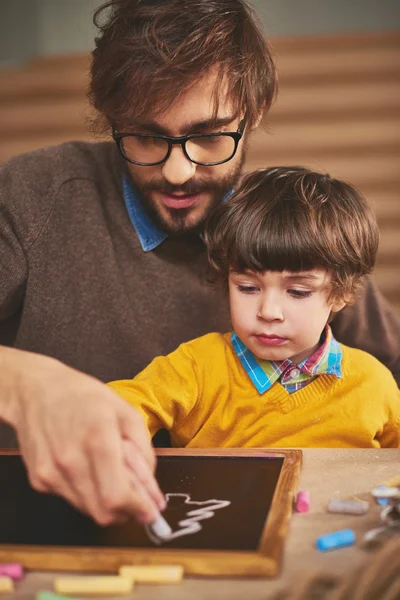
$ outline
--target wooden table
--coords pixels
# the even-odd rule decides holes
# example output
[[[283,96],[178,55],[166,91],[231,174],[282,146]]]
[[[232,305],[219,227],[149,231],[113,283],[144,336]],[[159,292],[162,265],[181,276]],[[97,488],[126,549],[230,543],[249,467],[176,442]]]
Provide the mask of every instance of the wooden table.
[[[338,574],[346,573],[369,555],[359,547],[362,535],[368,530],[379,526],[379,507],[372,500],[369,512],[362,516],[330,514],[325,509],[331,496],[356,496],[363,499],[371,499],[369,492],[373,487],[396,474],[400,474],[400,450],[394,449],[377,450],[363,449],[350,450],[344,449],[305,449],[299,490],[309,490],[311,497],[311,512],[293,515],[286,544],[284,565],[280,576],[273,580],[185,578],[181,585],[137,585],[132,595],[111,597],[141,600],[237,600],[266,600],[291,583],[302,571],[319,569]],[[56,573],[32,572],[27,574],[23,582],[17,584],[15,594],[0,596],[6,600],[32,600],[38,590],[52,590],[52,583]],[[355,531],[357,539],[355,546],[326,553],[317,552],[313,544],[318,535],[349,527]]]

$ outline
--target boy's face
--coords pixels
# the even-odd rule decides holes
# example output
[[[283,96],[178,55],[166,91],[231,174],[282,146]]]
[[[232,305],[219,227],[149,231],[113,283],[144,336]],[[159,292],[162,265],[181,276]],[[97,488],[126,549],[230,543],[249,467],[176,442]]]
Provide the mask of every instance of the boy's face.
[[[198,227],[213,209],[233,187],[241,174],[245,153],[246,131],[234,156],[230,161],[216,166],[200,166],[190,161],[184,154],[181,145],[173,145],[170,156],[164,163],[154,166],[140,166],[127,163],[132,178],[146,203],[149,210],[164,230],[173,233],[182,233],[190,231]],[[182,136],[194,133],[213,133],[237,131],[241,117],[235,114],[231,101],[225,97],[220,99],[218,118],[222,123],[216,127],[211,128],[209,124],[213,113],[213,96],[216,80],[216,74],[212,73],[196,83],[180,96],[177,89],[177,99],[167,112],[162,115],[149,119],[147,123],[137,123],[125,131],[148,134],[162,134],[172,136]]]
[[[259,358],[264,360],[281,361],[288,358],[298,363],[310,356],[318,347],[321,334],[331,312],[341,310],[345,304],[340,301],[328,302],[331,279],[330,275],[325,269],[315,269],[305,272],[283,272],[267,271],[262,273],[249,271],[242,273],[231,272],[229,276],[229,290],[231,317],[233,328],[243,343]]]

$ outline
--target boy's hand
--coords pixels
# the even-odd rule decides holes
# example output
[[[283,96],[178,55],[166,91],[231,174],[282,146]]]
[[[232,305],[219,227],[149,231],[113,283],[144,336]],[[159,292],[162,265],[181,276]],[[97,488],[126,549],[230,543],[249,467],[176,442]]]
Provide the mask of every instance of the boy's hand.
[[[16,378],[15,364],[13,385],[0,390],[0,415],[16,429],[23,457],[31,484],[37,491],[61,495],[80,510],[92,516],[99,524],[106,525],[131,515],[143,522],[154,522],[165,505],[165,500],[154,477],[155,455],[141,414],[99,381],[64,365],[56,360],[44,356],[8,349],[18,355],[19,365],[24,364]],[[2,410],[2,395],[5,391],[11,393],[4,401],[5,410]]]

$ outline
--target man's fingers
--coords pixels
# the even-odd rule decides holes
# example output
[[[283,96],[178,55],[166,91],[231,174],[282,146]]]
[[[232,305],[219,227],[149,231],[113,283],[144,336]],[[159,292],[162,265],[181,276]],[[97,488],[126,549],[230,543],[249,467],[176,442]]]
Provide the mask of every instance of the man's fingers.
[[[121,399],[121,408],[119,414],[119,421],[122,437],[135,443],[141,454],[153,472],[155,471],[156,463],[156,457],[146,425],[140,412]]]
[[[155,478],[149,468],[148,464],[143,457],[139,449],[134,442],[127,440],[123,440],[123,450],[125,462],[129,469],[135,473],[140,483],[152,498],[160,511],[164,510],[166,506],[166,500]]]
[[[134,489],[131,484],[130,472],[125,463],[122,442],[116,430],[112,437],[107,429],[107,437],[103,438],[99,437],[99,443],[92,442],[90,455],[92,474],[96,484],[97,493],[104,517],[103,524],[109,524],[122,514],[127,514],[148,522],[155,520],[159,514],[158,506],[150,494],[137,478]],[[153,477],[147,466],[149,477]]]
[[[154,502],[149,495],[136,474],[136,472],[126,466],[125,468],[130,482],[130,491],[128,503],[126,506],[126,511],[135,515],[135,517],[140,523],[145,524],[151,523],[159,519],[160,513]],[[152,510],[149,510],[149,504],[152,503]]]
[[[97,492],[90,470],[90,466],[85,458],[74,449],[70,450],[64,449],[62,454],[52,453],[48,448],[45,454],[40,455],[40,451],[37,447],[35,457],[31,456],[31,460],[24,459],[30,482],[33,488],[42,493],[50,493],[64,497],[67,501],[80,511],[91,516],[100,523],[104,519],[103,510],[99,503]]]

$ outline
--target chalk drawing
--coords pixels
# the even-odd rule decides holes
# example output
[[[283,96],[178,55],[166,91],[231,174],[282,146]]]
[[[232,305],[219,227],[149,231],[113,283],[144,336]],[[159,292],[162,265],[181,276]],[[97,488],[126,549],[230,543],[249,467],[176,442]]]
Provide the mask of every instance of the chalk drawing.
[[[179,493],[167,493],[165,496],[168,503],[171,497],[179,497],[185,500],[182,504],[201,507],[189,511],[186,518],[178,522],[179,529],[171,533],[168,537],[160,538],[154,534],[150,527],[146,525],[145,529],[149,537],[155,544],[159,545],[166,541],[170,541],[179,537],[196,533],[202,529],[202,525],[198,522],[200,521],[211,518],[215,515],[215,511],[226,507],[230,505],[231,501],[211,499],[204,501],[192,501],[189,494]]]

